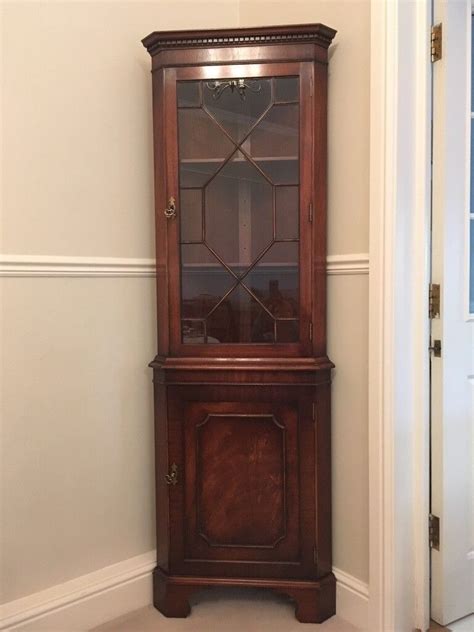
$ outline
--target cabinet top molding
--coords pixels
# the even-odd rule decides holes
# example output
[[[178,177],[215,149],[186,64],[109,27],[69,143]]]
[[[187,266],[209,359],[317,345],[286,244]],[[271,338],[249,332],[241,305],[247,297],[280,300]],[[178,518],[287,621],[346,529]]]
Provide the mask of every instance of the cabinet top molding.
[[[152,56],[164,49],[174,48],[203,47],[215,46],[220,47],[243,45],[287,44],[296,43],[314,43],[327,49],[337,31],[322,24],[303,24],[301,25],[289,25],[235,29],[196,30],[178,31],[167,31],[153,32],[142,40],[144,46]]]

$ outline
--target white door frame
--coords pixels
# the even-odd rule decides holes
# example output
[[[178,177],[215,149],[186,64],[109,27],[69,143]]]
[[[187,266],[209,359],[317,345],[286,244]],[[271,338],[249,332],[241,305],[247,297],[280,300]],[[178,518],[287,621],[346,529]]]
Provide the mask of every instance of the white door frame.
[[[431,0],[371,0],[370,242],[369,355],[369,629],[374,632],[410,632],[414,629],[426,630],[429,622],[429,556],[428,537],[429,487],[429,337],[428,307],[431,168],[431,63],[429,58],[431,15]]]

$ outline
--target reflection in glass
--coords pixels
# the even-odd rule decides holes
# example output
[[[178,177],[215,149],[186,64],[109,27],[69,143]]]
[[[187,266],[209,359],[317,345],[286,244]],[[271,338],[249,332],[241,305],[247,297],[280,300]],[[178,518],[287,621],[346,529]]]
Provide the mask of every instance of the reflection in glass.
[[[250,89],[246,89],[242,100],[237,88],[233,90],[229,87],[220,92],[213,88],[213,81],[203,82],[203,103],[205,108],[228,133],[235,142],[239,143],[250,130],[257,120],[271,104],[271,80],[267,79],[249,80]],[[258,92],[253,92],[256,87],[260,88]]]
[[[297,342],[299,337],[299,322],[296,318],[295,320],[276,320],[277,342],[282,343]]]
[[[226,332],[226,337],[220,342],[243,343],[269,343],[274,342],[274,320],[262,307],[240,284],[226,299],[227,307],[226,322],[231,323]],[[223,329],[222,314],[215,310],[207,319],[208,334],[218,339]]]
[[[177,99],[178,107],[199,107],[201,102],[200,91],[201,82],[197,81],[181,81],[177,83]]]
[[[237,272],[241,272],[248,267],[272,240],[273,234],[273,188],[257,169],[241,152],[237,151],[232,158],[216,176],[205,189],[206,243],[215,250],[228,265]]]
[[[275,85],[275,102],[279,103],[284,102],[294,102],[299,100],[299,82],[298,77],[279,77],[274,79]]]
[[[180,187],[202,187],[218,169],[234,149],[234,145],[225,135],[208,115],[201,109],[180,109],[178,113],[180,182]]]
[[[297,318],[299,309],[298,266],[299,247],[297,242],[285,242],[283,243],[274,243],[271,247],[250,272],[246,275],[242,281],[252,292],[275,318]]]
[[[276,239],[297,239],[299,234],[299,187],[295,186],[277,186],[275,190],[276,222]]]
[[[180,216],[181,238],[181,242],[201,242],[203,239],[202,212],[202,189],[182,189],[180,192]]]
[[[251,156],[274,184],[299,184],[299,107],[296,103],[289,105],[280,105],[272,107],[249,136],[250,148],[249,152]]]
[[[181,260],[182,264],[181,279],[182,309],[182,318],[205,319],[216,306],[227,292],[232,288],[236,281],[229,272],[218,263],[210,251],[203,245],[181,244]]]

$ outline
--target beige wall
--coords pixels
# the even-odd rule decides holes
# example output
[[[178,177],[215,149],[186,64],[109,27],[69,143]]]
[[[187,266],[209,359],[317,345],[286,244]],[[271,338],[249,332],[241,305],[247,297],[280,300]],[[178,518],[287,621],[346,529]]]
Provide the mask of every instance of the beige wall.
[[[226,1],[176,2],[7,2],[2,4],[2,74],[4,95],[2,117],[2,252],[17,255],[51,255],[117,257],[152,257],[151,102],[149,59],[139,40],[153,29],[196,28],[272,23],[322,21],[339,30],[330,65],[329,252],[334,255],[367,251],[368,166],[368,4],[336,1],[279,3]],[[2,459],[1,494],[2,508],[1,561],[4,601],[12,600],[151,549],[154,545],[151,375],[146,367],[155,350],[154,281],[149,278],[2,278]],[[331,276],[329,282],[329,348],[336,367],[334,386],[334,564],[365,582],[368,574],[367,511],[367,276]]]

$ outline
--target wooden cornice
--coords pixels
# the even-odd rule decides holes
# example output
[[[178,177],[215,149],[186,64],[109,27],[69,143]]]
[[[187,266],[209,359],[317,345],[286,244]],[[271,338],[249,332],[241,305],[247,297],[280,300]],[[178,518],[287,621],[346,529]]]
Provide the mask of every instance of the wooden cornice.
[[[152,57],[163,49],[169,49],[197,47],[219,47],[303,43],[314,43],[327,49],[335,35],[337,31],[322,24],[305,24],[297,25],[245,28],[241,29],[229,29],[186,31],[169,31],[153,32],[141,41]]]

